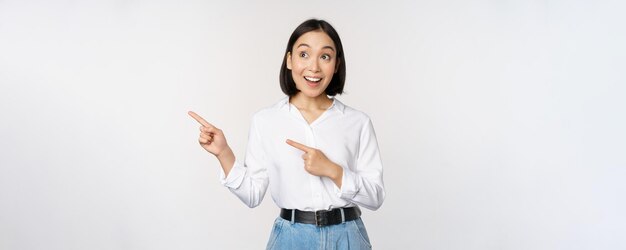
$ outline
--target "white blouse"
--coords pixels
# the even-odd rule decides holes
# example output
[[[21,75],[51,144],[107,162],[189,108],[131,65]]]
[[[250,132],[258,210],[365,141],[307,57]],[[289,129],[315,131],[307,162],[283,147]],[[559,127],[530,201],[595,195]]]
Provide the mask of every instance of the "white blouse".
[[[244,165],[238,159],[226,178],[222,171],[220,178],[223,185],[227,187],[249,207],[254,207],[260,204],[269,185],[273,200],[281,208],[309,211],[326,210],[342,207],[349,207],[357,205],[373,210],[380,208],[385,196],[382,164],[373,125],[367,115],[343,104],[338,99],[333,99],[333,103],[319,118],[309,125],[296,107],[288,102],[290,98],[286,97],[275,105],[261,110],[254,114],[251,124]],[[304,168],[304,162],[301,157],[304,152],[286,144],[287,139],[321,150],[329,160],[343,167],[342,187],[338,188],[330,178],[311,175]]]

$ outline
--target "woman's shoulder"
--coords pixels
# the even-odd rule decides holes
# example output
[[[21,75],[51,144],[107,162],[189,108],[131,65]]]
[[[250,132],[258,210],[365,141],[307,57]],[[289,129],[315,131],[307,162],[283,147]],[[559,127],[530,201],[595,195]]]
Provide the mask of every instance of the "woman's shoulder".
[[[363,120],[361,121],[369,122],[370,118],[366,113],[362,111],[348,105],[347,105],[335,98],[334,102],[334,106],[341,111],[344,116],[354,119]]]
[[[279,100],[279,101],[272,104],[268,106],[262,108],[256,111],[252,116],[253,120],[264,119],[272,119],[274,115],[280,114],[280,110],[285,109],[283,108],[288,108],[289,103],[289,99],[288,97],[284,97]]]

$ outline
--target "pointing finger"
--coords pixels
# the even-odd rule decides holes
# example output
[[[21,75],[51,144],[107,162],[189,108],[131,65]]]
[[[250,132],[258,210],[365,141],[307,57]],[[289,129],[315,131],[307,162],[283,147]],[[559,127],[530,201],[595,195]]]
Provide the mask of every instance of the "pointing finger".
[[[193,111],[189,111],[188,114],[194,119],[202,125],[208,127],[214,127],[213,125],[209,123],[204,119],[200,116],[194,112]]]
[[[287,139],[286,143],[292,146],[305,152],[309,152],[309,151],[314,149],[307,146],[291,140],[289,139]]]

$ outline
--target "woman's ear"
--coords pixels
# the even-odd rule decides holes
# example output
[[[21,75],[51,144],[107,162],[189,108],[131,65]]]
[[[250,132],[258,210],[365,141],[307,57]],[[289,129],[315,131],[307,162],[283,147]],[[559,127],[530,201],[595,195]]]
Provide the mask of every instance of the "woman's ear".
[[[336,63],[335,72],[333,73],[337,73],[341,62],[341,60],[337,60]]]
[[[286,57],[286,65],[287,69],[291,70],[292,68],[291,53],[289,52],[287,52]]]

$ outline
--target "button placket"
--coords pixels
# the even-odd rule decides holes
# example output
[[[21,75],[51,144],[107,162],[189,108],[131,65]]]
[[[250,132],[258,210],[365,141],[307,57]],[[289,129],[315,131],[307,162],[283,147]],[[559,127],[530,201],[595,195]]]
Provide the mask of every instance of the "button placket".
[[[314,207],[319,208],[323,207],[322,188],[322,184],[321,177],[310,175],[310,185],[312,193],[312,199]],[[317,147],[316,142],[314,130],[312,127],[307,124],[305,130],[307,140],[307,144],[311,147]]]

